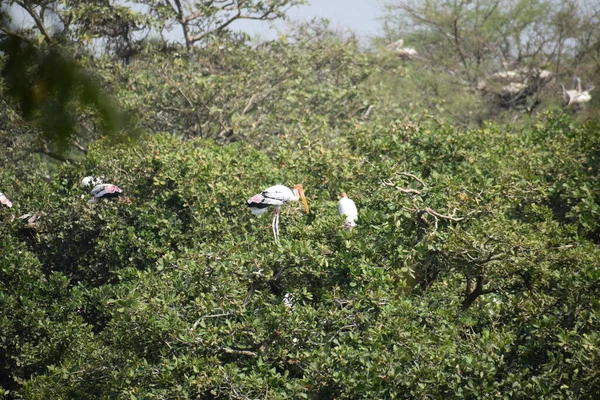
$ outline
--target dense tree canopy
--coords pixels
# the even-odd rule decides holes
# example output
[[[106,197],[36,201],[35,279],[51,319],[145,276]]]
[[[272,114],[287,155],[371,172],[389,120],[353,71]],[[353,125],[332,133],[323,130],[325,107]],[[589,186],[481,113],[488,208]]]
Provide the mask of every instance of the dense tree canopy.
[[[196,140],[183,143],[167,134],[141,140],[136,148],[107,148],[98,141],[81,164],[64,166],[50,183],[36,178],[30,184],[8,185],[11,170],[3,170],[5,192],[19,193],[13,210],[2,210],[4,217],[43,209],[46,214],[34,230],[18,219],[3,223],[2,298],[2,385],[28,398],[110,398],[130,396],[145,398],[252,398],[268,392],[267,398],[305,397],[476,397],[497,392],[509,397],[586,397],[598,389],[597,368],[598,242],[598,131],[595,125],[574,128],[566,117],[548,116],[531,130],[510,132],[495,126],[464,133],[434,122],[417,127],[408,123],[359,123],[355,129],[339,135],[335,148],[306,136],[298,143],[282,139],[278,151],[267,156],[242,143],[222,146]],[[276,182],[304,183],[312,211],[305,217],[292,204],[283,212],[281,245],[273,244],[269,219],[251,219],[244,203],[250,194]],[[79,178],[94,171],[125,189],[129,202],[101,202],[90,209],[80,197]],[[360,210],[359,226],[346,232],[334,206],[342,189],[352,195]],[[286,293],[294,293],[293,307],[288,310],[282,301]]]
[[[37,40],[26,30],[3,24],[0,46],[14,45],[14,51],[3,51],[0,102],[0,190],[12,200],[13,208],[0,207],[0,399],[255,399],[498,398],[593,399],[600,390],[600,286],[600,129],[594,102],[564,109],[549,100],[525,116],[518,109],[494,114],[476,91],[465,97],[435,66],[422,59],[403,59],[384,51],[365,51],[353,36],[339,35],[318,22],[298,26],[280,40],[256,44],[224,28],[200,46],[139,37],[147,24],[166,23],[160,13],[135,13],[103,3],[19,3],[47,21],[46,7],[65,20]],[[312,211],[306,216],[295,202],[282,207],[280,243],[274,243],[269,214],[260,218],[250,215],[245,200],[272,184],[303,184]],[[124,198],[89,205],[80,180],[93,174],[124,189]],[[355,228],[346,230],[336,206],[342,191],[355,201],[360,215]],[[231,2],[276,17],[292,2]],[[85,32],[107,46],[95,54],[72,38]],[[136,43],[126,58],[116,48],[127,37]],[[209,20],[224,25],[227,13]]]

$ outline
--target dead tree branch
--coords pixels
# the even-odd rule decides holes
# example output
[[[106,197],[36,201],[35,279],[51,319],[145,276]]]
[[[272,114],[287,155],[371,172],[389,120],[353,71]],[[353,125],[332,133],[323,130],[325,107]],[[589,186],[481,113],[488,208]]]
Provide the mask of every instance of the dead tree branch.
[[[227,347],[223,347],[221,350],[224,354],[241,355],[252,357],[257,357],[257,353],[252,351],[244,350],[234,349]]]
[[[382,185],[389,186],[396,188],[398,190],[403,193],[421,195],[421,191],[414,189],[410,189],[402,188],[394,184],[391,180],[392,179],[388,179],[381,182]]]
[[[406,172],[399,172],[396,174],[401,175],[402,175],[410,177],[416,180],[417,180],[425,189],[426,185],[423,180],[420,179],[420,178],[413,174]]]

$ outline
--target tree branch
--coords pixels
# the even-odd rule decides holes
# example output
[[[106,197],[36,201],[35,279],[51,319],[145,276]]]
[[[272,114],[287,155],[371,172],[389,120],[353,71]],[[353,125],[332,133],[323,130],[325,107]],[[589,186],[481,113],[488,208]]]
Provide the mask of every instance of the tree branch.
[[[49,43],[53,43],[53,39],[46,29],[42,21],[33,8],[30,7],[29,4],[19,0],[16,0],[15,3],[17,4],[29,13],[29,14],[33,19],[40,32],[41,32],[45,39]]]
[[[420,178],[413,174],[406,172],[398,172],[397,174],[411,177],[416,180],[424,187],[426,187],[426,185]]]
[[[38,153],[43,154],[49,157],[62,162],[69,162],[73,163],[75,161],[73,160],[65,157],[59,154],[47,150],[43,148],[38,149],[32,150],[33,153]]]
[[[461,221],[463,220],[474,213],[476,211],[472,211],[468,213],[463,217],[458,217],[443,215],[428,207],[427,207],[420,211],[426,212],[435,217],[454,221]]]
[[[71,142],[72,142],[73,146],[77,148],[77,149],[85,154],[89,153],[88,152],[88,149],[79,143],[77,140],[73,138]]]
[[[0,25],[0,31],[4,32],[7,36],[9,36],[23,40],[23,41],[30,42],[30,40],[24,36],[12,31],[8,28],[4,26]]]
[[[421,191],[414,189],[408,189],[402,188],[396,185],[389,179],[386,181],[382,181],[381,183],[386,186],[390,186],[394,187],[398,190],[403,193],[412,194],[421,195]]]
[[[469,308],[473,303],[483,292],[484,276],[479,274],[476,278],[476,285],[473,291],[467,294],[462,304],[462,309],[465,310]],[[467,277],[468,282],[467,289],[468,291],[470,288],[470,279]]]
[[[252,357],[257,357],[257,353],[252,351],[235,349],[232,349],[228,347],[222,347],[221,351],[227,354],[238,355],[242,355]]]

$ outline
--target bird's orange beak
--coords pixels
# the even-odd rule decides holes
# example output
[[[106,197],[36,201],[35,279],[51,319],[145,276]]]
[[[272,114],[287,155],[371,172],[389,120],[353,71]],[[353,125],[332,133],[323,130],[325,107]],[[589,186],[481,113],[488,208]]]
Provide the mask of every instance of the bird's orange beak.
[[[298,184],[294,186],[298,191],[298,193],[303,204],[305,208],[306,213],[308,214],[309,212],[309,207],[306,198],[304,194],[303,188],[301,184]]]

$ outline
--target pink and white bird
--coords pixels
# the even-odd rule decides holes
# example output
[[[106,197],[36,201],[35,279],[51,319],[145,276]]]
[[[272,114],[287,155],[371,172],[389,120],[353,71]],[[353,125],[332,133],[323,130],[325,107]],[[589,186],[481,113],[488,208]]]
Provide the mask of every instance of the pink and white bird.
[[[345,221],[344,225],[346,229],[350,229],[357,225],[355,221],[358,219],[358,212],[354,201],[347,197],[347,193],[343,192],[338,203],[338,214],[341,216],[345,216]]]
[[[120,188],[113,184],[104,183],[95,186],[91,192],[91,200],[88,201],[88,204],[96,204],[99,200],[103,199],[114,198],[122,195],[122,191]]]
[[[1,204],[9,208],[13,207],[12,206],[12,203],[7,197],[4,193],[0,192],[0,204]]]
[[[291,189],[283,185],[274,185],[251,197],[247,200],[247,204],[253,214],[259,216],[265,213],[270,206],[274,206],[274,217],[272,223],[272,227],[275,240],[277,243],[279,240],[279,216],[281,206],[291,201],[297,201],[301,200],[303,202],[307,215],[309,212],[309,207],[303,191],[303,188],[301,184],[297,184]]]

